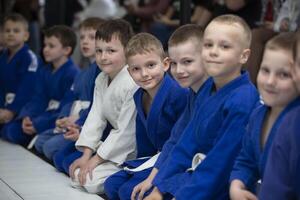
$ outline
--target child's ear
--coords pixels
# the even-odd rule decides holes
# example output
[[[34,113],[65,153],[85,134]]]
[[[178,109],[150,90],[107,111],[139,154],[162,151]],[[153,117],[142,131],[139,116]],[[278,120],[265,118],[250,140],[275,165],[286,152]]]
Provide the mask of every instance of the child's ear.
[[[29,37],[30,37],[30,33],[27,31],[25,31],[24,36],[24,42],[28,41]]]
[[[165,59],[164,57],[163,64],[163,69],[165,72],[168,71],[170,64],[170,59],[171,58],[167,57]]]
[[[241,55],[240,62],[241,64],[245,64],[248,60],[249,56],[250,58],[251,50],[249,49],[244,49]]]
[[[64,51],[66,56],[70,56],[71,54],[72,48],[69,46],[65,47],[64,46]]]

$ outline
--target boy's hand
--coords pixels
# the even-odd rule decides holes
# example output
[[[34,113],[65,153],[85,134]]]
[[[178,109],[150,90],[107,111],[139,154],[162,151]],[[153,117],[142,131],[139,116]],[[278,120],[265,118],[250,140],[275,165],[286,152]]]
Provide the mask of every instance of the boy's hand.
[[[231,200],[258,200],[256,196],[250,192],[246,190],[244,184],[239,180],[233,180],[230,186],[230,196]]]
[[[4,123],[8,123],[9,122],[14,118],[15,114],[15,113],[7,109],[0,109],[0,124]]]
[[[29,135],[32,135],[36,133],[36,131],[30,118],[29,117],[25,117],[24,119],[23,117],[22,126],[23,132]]]
[[[80,126],[79,126],[76,124],[72,125],[67,127],[67,132],[63,135],[65,139],[73,141],[77,141],[79,137],[80,133]]]
[[[86,181],[86,178],[88,174],[91,181],[93,178],[93,170],[100,164],[104,162],[105,161],[101,158],[100,158],[97,154],[93,156],[86,164],[82,166],[78,175],[78,177],[79,181],[82,186],[85,185]]]
[[[151,194],[144,199],[146,200],[163,200],[163,196],[161,192],[159,191],[157,187],[155,187],[151,193],[149,193]]]
[[[70,176],[74,181],[75,177],[75,170],[79,168],[81,172],[82,167],[88,162],[89,158],[89,157],[82,155],[84,156],[82,156],[74,161],[70,166],[69,169],[69,174]]]
[[[76,120],[79,118],[75,116],[68,116],[70,117],[66,117],[56,120],[56,127],[61,128],[59,129],[64,129],[71,125],[74,125]]]
[[[135,186],[132,192],[131,196],[131,200],[137,200],[135,199],[142,200],[144,196],[144,195],[152,186],[152,179],[150,179],[149,177],[142,182]],[[136,197],[138,193],[138,198],[136,198]]]

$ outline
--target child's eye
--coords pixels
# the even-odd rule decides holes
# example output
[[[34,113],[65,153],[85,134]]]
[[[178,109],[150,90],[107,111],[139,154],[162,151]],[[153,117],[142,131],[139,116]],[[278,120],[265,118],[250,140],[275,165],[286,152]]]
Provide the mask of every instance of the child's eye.
[[[231,47],[228,45],[220,45],[221,49],[229,49]]]
[[[96,53],[98,54],[102,53],[102,50],[100,49],[96,49]]]
[[[212,43],[204,43],[204,47],[208,48],[213,46]]]
[[[146,66],[151,69],[155,67],[156,64],[154,63],[150,63]]]
[[[139,70],[139,68],[137,67],[132,67],[131,66],[130,71],[135,72]]]
[[[110,53],[114,53],[116,51],[112,49],[108,49],[107,52]]]
[[[262,67],[260,68],[260,72],[261,72],[265,74],[269,73],[269,69],[265,68],[266,67]]]
[[[170,67],[174,67],[178,64],[176,62],[172,62],[171,60],[170,65]]]
[[[280,78],[283,79],[291,78],[291,74],[286,72],[280,72],[279,75]]]
[[[184,60],[183,63],[184,65],[188,65],[192,63],[194,61],[189,59],[188,60]]]

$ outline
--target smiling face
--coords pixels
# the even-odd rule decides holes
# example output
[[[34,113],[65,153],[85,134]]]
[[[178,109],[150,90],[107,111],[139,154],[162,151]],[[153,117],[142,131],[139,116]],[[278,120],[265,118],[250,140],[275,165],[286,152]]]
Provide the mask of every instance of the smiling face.
[[[263,58],[257,79],[257,83],[260,94],[265,104],[271,107],[276,107],[283,108],[290,102],[298,96],[297,91],[294,83],[292,77],[292,56],[287,52],[283,50],[276,50],[266,49]]]
[[[4,27],[3,34],[5,45],[9,50],[15,52],[20,49],[23,45],[28,39],[29,38],[29,34],[27,30],[26,29],[25,25],[21,22],[13,21],[9,20],[5,22]]]
[[[204,39],[202,53],[203,60],[205,68],[209,76],[213,77],[215,81],[219,81],[222,86],[240,75],[241,66],[246,62],[250,54],[250,50],[246,46],[243,41],[245,38],[243,37],[244,33],[241,27],[237,24],[229,24],[217,22],[213,22],[209,24],[204,33]]]
[[[164,61],[159,54],[153,51],[142,54],[138,54],[128,57],[127,61],[129,66],[128,70],[130,74],[133,79],[140,87],[144,89],[152,96],[154,96],[159,88],[160,85],[163,79],[165,73],[168,69],[169,65],[169,63],[166,58]]]
[[[187,42],[180,43],[174,46],[169,47],[168,53],[169,52],[171,72],[173,76],[180,85],[185,88],[190,87],[196,92],[197,92],[205,80],[206,78],[206,74],[203,65],[201,57],[201,45],[197,39],[192,38],[186,41]]]
[[[126,63],[125,55],[124,51],[124,47],[117,36],[112,36],[111,41],[107,42],[103,40],[96,40],[96,61],[98,65],[104,73],[108,74],[111,79],[113,79],[121,70],[125,65]]]
[[[95,58],[95,38],[96,30],[95,30],[91,28],[81,28],[80,31],[80,48],[83,55],[83,56],[87,58],[91,61],[93,61]]]

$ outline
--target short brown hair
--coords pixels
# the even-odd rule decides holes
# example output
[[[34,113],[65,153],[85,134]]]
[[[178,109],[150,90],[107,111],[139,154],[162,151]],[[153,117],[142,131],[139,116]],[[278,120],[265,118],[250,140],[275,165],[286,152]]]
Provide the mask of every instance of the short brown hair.
[[[133,35],[133,31],[131,25],[126,21],[122,19],[113,19],[115,20],[110,20],[106,21],[102,24],[101,24],[96,32],[96,36],[95,39],[98,40],[103,40],[107,42],[111,41],[112,37],[115,36],[119,39],[123,46],[125,48],[129,40]]]
[[[168,47],[176,46],[177,45],[181,43],[183,43],[193,38],[194,38],[199,41],[199,46],[202,42],[203,38],[203,32],[204,32],[202,27],[198,25],[194,24],[188,24],[181,26],[175,30],[171,36],[170,37],[168,43]]]
[[[217,17],[213,19],[210,23],[217,22],[217,23],[221,23],[229,25],[233,25],[235,24],[239,26],[243,30],[244,34],[244,40],[246,48],[249,48],[251,43],[252,37],[252,35],[251,30],[249,26],[245,21],[245,20],[240,17],[236,15],[230,14],[225,14],[227,15],[222,15]]]
[[[104,23],[105,20],[102,19],[97,17],[91,17],[89,18],[88,18],[82,21],[79,26],[79,29],[92,29],[97,30],[99,26],[103,23]]]
[[[265,47],[265,49],[276,50],[283,50],[289,52],[292,56],[293,52],[293,47],[296,42],[296,34],[292,32],[284,32],[286,33],[281,33],[271,38],[267,43]]]
[[[148,33],[139,33],[131,38],[127,44],[125,50],[125,56],[127,59],[132,56],[139,54],[144,54],[148,53],[153,52],[157,53],[162,59],[165,57],[163,46],[159,40],[154,36]]]
[[[28,30],[28,26],[29,28],[28,22],[25,18],[25,17],[20,14],[16,13],[10,13],[12,14],[7,14],[9,15],[5,16],[3,23],[4,21],[3,25],[4,24],[8,21],[18,22],[24,25],[24,26],[27,32]]]
[[[298,49],[298,48],[300,44],[300,29],[296,32],[295,41],[293,47],[293,55],[294,61],[296,58],[298,52],[299,54]]]
[[[61,43],[63,47],[71,47],[71,51],[70,54],[71,56],[73,52],[75,47],[76,47],[76,35],[74,31],[70,28],[64,25],[57,25],[53,26],[44,31],[44,36],[48,38],[53,36],[54,37],[58,38],[58,39]]]

